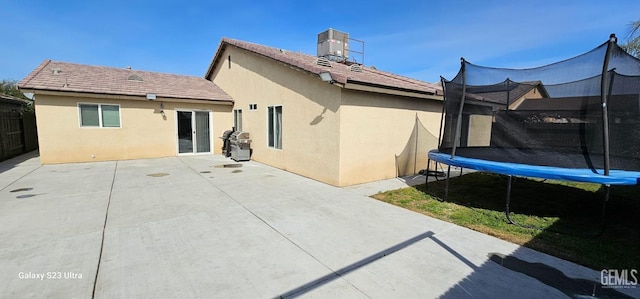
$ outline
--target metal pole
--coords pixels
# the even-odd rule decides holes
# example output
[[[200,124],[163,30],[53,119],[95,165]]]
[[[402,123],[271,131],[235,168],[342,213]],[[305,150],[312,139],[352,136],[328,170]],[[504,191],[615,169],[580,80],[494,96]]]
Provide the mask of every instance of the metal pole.
[[[429,170],[430,164],[430,160],[431,162],[430,158],[428,158],[427,163],[426,173],[425,178],[426,176],[425,183],[425,189],[428,189]]]
[[[414,158],[414,166],[413,164],[414,172],[413,170],[415,176],[416,173],[417,158],[418,152],[418,143],[419,137],[418,139],[419,130],[418,126],[419,120],[417,113],[416,114],[414,125],[415,136],[414,141],[415,141]]]
[[[438,144],[437,144],[439,151],[441,145],[443,130],[443,122],[444,116],[447,112],[445,108],[446,106],[446,93],[445,80],[442,76],[441,79],[441,85],[443,89],[443,100],[441,117],[440,124],[439,134],[438,139]]]
[[[604,226],[604,224],[606,217],[606,205],[610,198],[610,193],[611,185],[607,184],[603,185],[605,189],[605,193],[602,210],[601,221],[603,225],[601,226]]]
[[[602,207],[602,212],[600,222],[600,226],[599,231],[596,236],[601,236],[599,235],[603,234],[606,226],[606,207],[610,197],[610,193],[611,185],[609,184],[603,184],[605,185],[601,185],[605,188],[605,193],[603,202]]]
[[[607,95],[607,80],[608,66],[611,53],[613,45],[617,43],[617,39],[615,34],[611,34],[608,42],[607,49],[604,60],[601,78],[601,98],[602,110],[603,132],[603,148],[604,170],[604,175],[608,177],[610,170],[610,155],[609,151],[610,149],[609,138],[609,122],[608,118]]]
[[[507,187],[506,204],[505,213],[507,220],[510,224],[515,224],[515,223],[510,217],[510,202],[511,198],[512,180],[512,176],[510,175],[508,176]]]
[[[507,78],[506,85],[507,92],[506,107],[505,107],[507,112],[509,109],[510,92],[509,85],[510,80],[511,79]]]
[[[445,185],[445,192],[444,199],[439,201],[443,202],[448,200],[449,185],[450,175],[451,165],[448,165],[447,174]]]
[[[453,142],[454,142],[451,154],[451,159],[455,158],[455,154],[460,136],[461,131],[462,119],[462,115],[466,94],[466,64],[464,58],[461,58],[462,83],[463,87],[462,88],[462,93],[459,111],[458,110],[458,115],[455,133]]]

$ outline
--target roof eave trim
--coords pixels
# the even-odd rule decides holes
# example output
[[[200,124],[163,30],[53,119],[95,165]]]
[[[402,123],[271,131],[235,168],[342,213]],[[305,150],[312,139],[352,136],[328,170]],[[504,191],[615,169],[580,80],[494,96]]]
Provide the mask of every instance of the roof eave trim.
[[[23,92],[31,92],[35,95],[55,95],[62,96],[81,97],[83,96],[93,98],[102,98],[126,100],[140,100],[149,101],[146,97],[146,95],[136,95],[112,93],[105,93],[81,91],[73,91],[71,90],[67,91],[44,89],[23,87],[19,89]],[[190,98],[179,97],[158,95],[156,101],[180,102],[203,103],[221,104],[230,105],[234,105],[234,100],[230,99],[212,99]]]
[[[225,47],[229,44],[226,40],[227,39],[223,38],[220,43],[209,66],[209,67],[206,72],[204,78],[208,80],[212,74],[215,68],[218,63],[220,57],[224,51]]]
[[[397,95],[408,96],[427,99],[438,100],[442,100],[443,96],[432,92],[396,87],[366,82],[348,79],[344,87],[348,89],[367,91]]]

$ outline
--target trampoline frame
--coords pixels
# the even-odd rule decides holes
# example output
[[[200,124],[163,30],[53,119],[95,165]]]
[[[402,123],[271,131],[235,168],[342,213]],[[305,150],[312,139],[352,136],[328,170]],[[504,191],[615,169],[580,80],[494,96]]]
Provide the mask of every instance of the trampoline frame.
[[[505,208],[505,216],[508,223],[526,228],[543,230],[544,228],[523,225],[518,223],[511,218],[511,195],[513,180],[514,177],[533,177],[547,179],[558,179],[551,172],[546,175],[538,175],[532,176],[520,175],[516,175],[503,170],[499,171],[487,169],[486,167],[472,167],[468,160],[463,163],[459,163],[460,159],[469,160],[476,160],[481,161],[478,159],[474,159],[458,157],[454,159],[450,159],[448,154],[440,153],[436,151],[430,151],[427,162],[427,169],[424,173],[426,178],[425,181],[425,187],[428,191],[429,182],[429,176],[434,176],[439,182],[438,176],[434,175],[439,171],[430,171],[428,170],[431,165],[431,161],[435,161],[437,170],[437,164],[440,163],[447,165],[444,199],[432,194],[436,200],[443,202],[447,201],[450,182],[449,181],[452,166],[460,167],[460,174],[461,176],[464,168],[473,169],[482,172],[496,173],[507,177],[507,186]],[[611,184],[603,184],[604,190],[604,196],[602,204],[602,209],[598,231],[593,235],[588,235],[588,237],[596,237],[602,234],[604,230],[606,221],[606,206],[610,198],[610,192]],[[627,176],[627,179],[614,183],[618,185],[634,185],[630,179],[634,176]],[[598,175],[597,173],[592,176],[600,178],[611,179],[611,176]],[[638,183],[640,180],[640,172],[629,172],[638,175],[634,178]],[[497,164],[518,165],[513,163],[497,162],[493,162]],[[569,180],[571,181],[586,182],[594,183],[596,182],[585,180]],[[546,168],[561,170],[562,168],[542,166]]]
[[[518,176],[595,183],[601,184],[604,188],[604,197],[602,209],[600,234],[604,229],[607,202],[609,201],[611,185],[631,185],[640,184],[640,172],[632,171],[610,170],[609,125],[607,101],[609,96],[607,77],[609,62],[613,46],[618,42],[614,34],[611,34],[607,43],[607,48],[602,67],[600,95],[601,100],[603,129],[602,135],[603,141],[603,169],[580,169],[533,165],[518,163],[500,162],[456,156],[456,150],[459,142],[453,142],[449,155],[435,150],[428,153],[427,167],[425,171],[427,189],[429,176],[437,173],[437,163],[448,164],[444,198],[436,198],[440,201],[447,201],[448,195],[451,166],[461,167],[461,175],[463,167],[480,171],[496,173],[507,176],[507,189],[505,209],[505,213],[508,223],[517,224],[510,216],[511,193],[513,177]],[[461,57],[462,93],[452,140],[456,141],[460,139],[462,122],[462,114],[466,97],[466,61]],[[440,131],[437,144],[441,145],[443,130],[443,122],[444,116],[447,112],[443,104],[443,112],[441,116]],[[436,171],[430,171],[431,160],[436,161]],[[445,79],[441,77],[442,85],[446,96],[447,93]]]

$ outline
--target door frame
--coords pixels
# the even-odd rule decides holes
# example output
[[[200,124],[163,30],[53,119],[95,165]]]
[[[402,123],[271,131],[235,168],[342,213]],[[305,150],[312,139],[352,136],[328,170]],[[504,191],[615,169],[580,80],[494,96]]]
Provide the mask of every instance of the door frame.
[[[213,138],[213,111],[206,109],[176,108],[174,114],[175,119],[174,124],[175,131],[174,138],[176,145],[176,155],[180,156],[185,155],[195,155],[212,154],[213,152],[214,139]],[[209,119],[209,152],[195,152],[197,148],[197,133],[192,133],[193,139],[193,151],[189,153],[180,153],[179,134],[178,125],[178,112],[192,112],[192,131],[195,127],[195,112],[207,112]]]

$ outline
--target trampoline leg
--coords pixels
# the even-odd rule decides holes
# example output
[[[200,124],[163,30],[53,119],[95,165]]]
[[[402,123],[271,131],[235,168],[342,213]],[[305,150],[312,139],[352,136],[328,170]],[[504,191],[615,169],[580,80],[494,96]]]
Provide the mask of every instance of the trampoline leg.
[[[512,181],[512,177],[510,174],[508,177],[507,186],[506,205],[505,214],[507,219],[510,224],[516,224],[510,217],[510,203],[511,195]]]
[[[610,188],[611,186],[607,184],[608,185],[603,185],[605,188],[605,197],[603,202],[601,220],[601,229],[600,227],[601,232],[604,231],[604,228],[606,220],[606,207],[608,200],[609,202],[610,194]]]
[[[425,188],[428,188],[429,170],[431,160],[428,158],[426,171],[425,180]],[[436,167],[437,169],[437,165],[436,163]]]
[[[439,182],[440,180],[438,178],[439,175],[438,170],[438,163],[436,160],[435,164],[435,168],[436,170],[434,172],[434,176],[435,180]],[[444,172],[443,173],[444,175]]]
[[[439,200],[439,201],[443,202],[447,200],[448,198],[449,187],[450,175],[451,166],[449,164],[447,170],[447,175],[445,185],[445,194],[443,199]]]
[[[428,191],[429,183],[428,185],[429,176],[431,175],[431,171],[429,169],[431,162],[429,158],[427,162],[427,167],[425,175],[426,176],[425,181],[425,191]],[[441,198],[432,194],[432,197],[439,201],[440,202],[445,202],[448,196],[448,190],[449,178],[447,174],[445,191],[445,195],[444,199]],[[436,181],[440,181],[438,178],[438,171],[437,173],[438,166],[438,162],[434,160],[435,166],[436,171],[433,171],[433,176],[435,177]],[[449,168],[450,170],[450,165]]]

